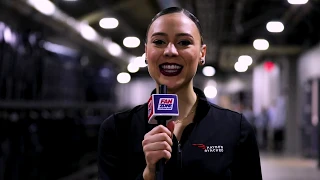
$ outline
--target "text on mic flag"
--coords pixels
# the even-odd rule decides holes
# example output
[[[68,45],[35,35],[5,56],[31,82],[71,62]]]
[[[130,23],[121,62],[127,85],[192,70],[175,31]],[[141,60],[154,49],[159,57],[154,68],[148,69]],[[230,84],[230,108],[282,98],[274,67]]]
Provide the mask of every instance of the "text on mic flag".
[[[155,117],[162,116],[169,116],[173,117],[169,120],[174,120],[179,116],[178,103],[178,99],[176,94],[154,94],[149,98],[148,105],[148,120],[149,124],[157,124],[157,120],[155,120]]]

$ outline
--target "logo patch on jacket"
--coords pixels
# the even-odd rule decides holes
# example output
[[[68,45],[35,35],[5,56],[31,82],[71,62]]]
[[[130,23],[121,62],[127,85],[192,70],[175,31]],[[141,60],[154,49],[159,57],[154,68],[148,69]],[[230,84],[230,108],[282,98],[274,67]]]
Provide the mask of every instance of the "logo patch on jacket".
[[[222,145],[218,145],[217,147],[217,145],[213,146],[207,146],[203,144],[192,144],[192,145],[197,147],[201,149],[203,149],[203,151],[209,153],[209,152],[212,153],[218,152],[220,153],[224,151],[223,147]]]

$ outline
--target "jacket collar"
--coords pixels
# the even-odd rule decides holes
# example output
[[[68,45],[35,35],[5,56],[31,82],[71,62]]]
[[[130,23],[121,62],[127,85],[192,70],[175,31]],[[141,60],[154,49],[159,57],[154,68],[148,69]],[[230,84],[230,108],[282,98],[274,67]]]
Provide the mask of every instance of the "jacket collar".
[[[210,103],[207,99],[203,91],[198,88],[194,87],[194,92],[197,94],[198,98],[198,106],[197,106],[194,118],[193,123],[189,124],[185,130],[187,135],[189,136],[182,136],[183,140],[182,138],[180,141],[183,145],[187,140],[191,134],[191,133],[194,129],[195,126],[199,125],[202,120],[205,119],[205,118],[209,112],[210,108]],[[148,111],[148,105],[146,102],[145,107],[145,119],[146,119],[145,123],[147,132],[146,133],[156,126],[157,125],[149,124],[148,121],[147,113]],[[155,94],[156,93],[156,89],[154,89],[151,94]],[[173,141],[177,143],[177,142],[176,138],[174,138],[175,140]],[[202,142],[202,139],[201,141],[198,142]],[[205,126],[207,126],[206,123]],[[197,132],[195,133],[200,133],[198,132]]]
[[[194,122],[198,122],[202,120],[207,114],[210,108],[210,104],[207,99],[203,91],[196,87],[193,87],[194,91],[197,94],[198,98],[198,105],[196,109],[196,113],[194,118]],[[154,94],[156,94],[156,89],[154,89],[151,93],[151,95]]]

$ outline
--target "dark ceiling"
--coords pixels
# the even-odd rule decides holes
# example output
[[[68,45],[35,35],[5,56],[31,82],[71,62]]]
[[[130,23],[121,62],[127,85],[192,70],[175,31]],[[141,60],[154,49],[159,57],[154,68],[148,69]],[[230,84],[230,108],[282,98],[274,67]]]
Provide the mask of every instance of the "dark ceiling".
[[[67,2],[63,0],[50,0],[53,2],[63,11],[69,15],[76,18],[80,21],[85,21],[95,29],[99,33],[103,36],[109,37],[115,42],[122,46],[128,53],[138,56],[142,55],[145,50],[142,42],[138,48],[128,48],[124,47],[122,42],[125,37],[130,36],[135,36],[139,38],[143,42],[144,34],[149,22],[152,18],[160,9],[156,1],[142,0],[79,0],[76,2]],[[119,21],[119,26],[115,29],[104,29],[99,26],[99,20],[104,17],[116,17]]]
[[[250,55],[254,58],[254,62],[261,60],[263,56],[292,55],[296,55],[318,43],[320,38],[320,0],[310,0],[306,5],[291,5],[285,0],[170,0],[78,0],[73,2],[62,0],[50,0],[57,6],[68,15],[74,17],[76,20],[88,22],[102,37],[108,37],[113,41],[119,44],[129,54],[139,56],[144,53],[144,47],[143,43],[147,26],[152,18],[157,12],[166,7],[175,5],[183,7],[195,14],[199,19],[203,27],[205,43],[208,45],[207,64],[215,66],[218,72],[223,72],[227,73],[234,72],[233,64],[237,61],[238,56],[246,54]],[[111,16],[119,19],[119,25],[116,29],[110,30],[106,30],[99,27],[99,20],[106,16]],[[271,33],[266,30],[266,23],[272,20],[281,20],[286,28],[282,33]],[[122,39],[127,36],[138,36],[142,42],[138,48],[127,48],[122,45]],[[265,51],[258,51],[253,48],[252,43],[255,38],[264,38],[268,40],[270,44],[270,48]],[[108,60],[116,63],[117,59],[107,58]],[[23,0],[13,0],[12,2],[18,3]],[[125,64],[123,64],[121,69],[125,69]],[[83,43],[87,46],[91,45]]]

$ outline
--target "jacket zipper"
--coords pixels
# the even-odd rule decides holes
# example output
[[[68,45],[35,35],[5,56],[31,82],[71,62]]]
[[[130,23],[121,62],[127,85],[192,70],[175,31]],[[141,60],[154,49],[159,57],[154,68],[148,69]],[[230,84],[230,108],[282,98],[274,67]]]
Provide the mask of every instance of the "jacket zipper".
[[[178,144],[178,160],[180,168],[182,168],[182,151],[180,141]]]

